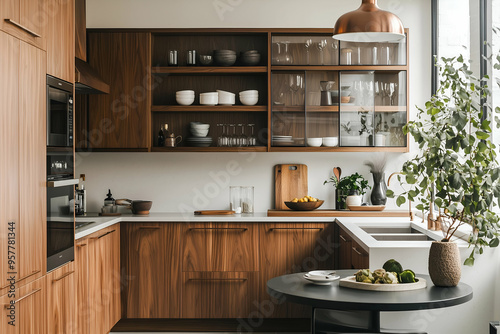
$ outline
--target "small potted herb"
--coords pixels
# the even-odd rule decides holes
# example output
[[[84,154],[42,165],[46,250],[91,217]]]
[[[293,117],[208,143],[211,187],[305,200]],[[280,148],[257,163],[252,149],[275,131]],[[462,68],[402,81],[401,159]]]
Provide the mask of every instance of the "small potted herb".
[[[363,196],[370,187],[367,180],[363,176],[358,173],[353,174],[339,179],[335,176],[333,176],[329,179],[324,181],[324,184],[333,183],[333,185],[336,189],[336,210],[346,210],[348,205],[361,205]]]

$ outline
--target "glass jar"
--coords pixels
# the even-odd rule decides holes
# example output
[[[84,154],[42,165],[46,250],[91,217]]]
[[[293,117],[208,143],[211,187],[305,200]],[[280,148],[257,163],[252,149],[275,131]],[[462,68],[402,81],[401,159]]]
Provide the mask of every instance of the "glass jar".
[[[241,197],[242,209],[242,213],[253,213],[254,211],[254,187],[252,186],[243,186],[245,187],[241,187]]]
[[[241,187],[239,186],[230,186],[230,210],[234,211],[237,215],[242,213],[242,204],[241,191]]]

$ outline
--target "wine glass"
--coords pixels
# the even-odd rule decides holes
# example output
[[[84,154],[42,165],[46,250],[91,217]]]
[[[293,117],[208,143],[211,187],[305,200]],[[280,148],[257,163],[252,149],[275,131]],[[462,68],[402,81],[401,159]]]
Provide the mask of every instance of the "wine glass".
[[[310,63],[310,57],[309,53],[310,49],[309,49],[313,42],[312,39],[306,39],[304,46],[306,50],[306,62],[308,66]]]
[[[289,52],[289,41],[284,41],[280,44],[282,44],[284,48],[283,60],[283,64],[286,65],[292,65],[293,63],[293,58],[291,54]]]
[[[256,144],[256,137],[254,135],[254,128],[255,124],[248,124],[247,127],[248,125],[251,129],[251,134],[248,138],[248,146],[255,146]]]
[[[242,147],[247,146],[248,146],[248,142],[247,137],[244,132],[244,124],[238,124],[238,125],[240,128],[241,132],[238,138],[238,146]]]
[[[238,144],[238,136],[236,135],[235,128],[236,127],[235,124],[229,124],[229,133],[231,134],[228,134],[229,144],[228,146],[232,147],[236,147]]]
[[[289,79],[289,87],[291,92],[292,100],[292,105],[298,105],[298,101],[296,104],[294,98],[302,84],[302,82],[301,84],[302,79],[301,75],[297,74],[290,74]]]
[[[388,95],[390,99],[390,105],[393,106],[394,104],[394,99],[395,93],[397,90],[398,84],[396,83],[391,82],[388,86]]]
[[[273,53],[273,64],[280,65],[282,62],[281,47],[281,43],[279,42],[273,44],[277,45],[276,46],[276,49],[277,51],[275,55]]]
[[[332,60],[331,64],[334,65],[338,65],[339,63],[339,52],[338,41],[337,41],[334,39],[332,39],[331,48],[332,46],[332,57],[331,55]]]
[[[375,81],[374,86],[374,92],[376,97],[380,97],[381,93],[380,89],[380,85],[379,81]]]
[[[327,44],[327,40],[325,39],[323,39],[316,43],[316,46],[320,53],[320,61],[321,65],[324,65],[324,57],[323,53],[324,49],[325,48]]]

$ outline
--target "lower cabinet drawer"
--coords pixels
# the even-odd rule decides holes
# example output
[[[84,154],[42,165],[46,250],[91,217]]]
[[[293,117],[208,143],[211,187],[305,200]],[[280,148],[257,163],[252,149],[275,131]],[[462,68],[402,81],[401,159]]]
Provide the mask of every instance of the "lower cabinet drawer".
[[[258,272],[184,272],[182,282],[182,318],[245,318],[249,317],[250,313],[255,310],[258,304]]]

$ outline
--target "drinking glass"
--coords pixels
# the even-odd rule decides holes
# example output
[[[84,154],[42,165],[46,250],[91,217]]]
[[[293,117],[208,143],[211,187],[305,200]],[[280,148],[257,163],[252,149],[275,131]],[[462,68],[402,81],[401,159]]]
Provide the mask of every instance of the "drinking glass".
[[[235,211],[236,214],[241,214],[242,212],[241,188],[240,186],[230,186],[230,210]]]
[[[255,124],[250,124],[246,125],[249,126],[251,130],[251,133],[249,137],[248,138],[248,146],[256,146],[256,137],[254,135],[254,128]]]
[[[223,124],[217,124],[218,133],[220,133],[220,134],[217,138],[217,146],[220,147],[224,146],[223,143],[223,138],[224,140],[223,134],[224,136],[223,129]]]
[[[234,147],[238,146],[238,136],[236,135],[235,128],[236,127],[235,124],[229,124],[229,129],[230,135],[228,135],[229,137],[229,146]]]
[[[316,43],[316,46],[320,53],[320,61],[321,65],[324,65],[324,56],[323,51],[324,53],[324,48],[325,48],[327,44],[327,40],[325,39],[323,39]]]
[[[241,195],[242,213],[253,213],[254,211],[254,187],[252,186],[242,186],[240,192],[241,190]]]
[[[273,54],[273,64],[280,65],[282,62],[282,57],[281,52],[282,52],[281,48],[281,44],[282,43],[278,42],[273,44],[277,45],[276,46],[276,50],[277,50],[276,54]]]
[[[244,124],[238,124],[238,125],[240,128],[241,132],[238,139],[238,146],[242,147],[247,146],[248,146],[248,142],[247,137],[244,132]]]
[[[394,104],[394,100],[395,92],[397,91],[398,85],[397,83],[390,82],[388,88],[388,95],[390,99],[390,105],[393,106]]]
[[[293,58],[291,54],[289,52],[289,41],[285,41],[280,44],[282,44],[284,48],[284,52],[283,56],[282,61],[284,65],[292,65],[293,63]]]
[[[298,101],[296,104],[294,98],[296,95],[299,89],[302,85],[301,80],[302,82],[302,78],[301,75],[290,74],[289,79],[289,85],[291,93],[292,99],[292,105],[298,105]]]
[[[332,43],[331,45],[332,49],[331,64],[334,65],[338,65],[339,63],[339,52],[338,41],[332,39]]]
[[[376,99],[378,96],[379,100],[381,99],[380,95],[381,97],[381,92],[380,87],[381,83],[377,81],[375,81],[374,86],[374,92]],[[375,103],[377,105],[378,105],[376,101]],[[379,103],[382,104],[382,102]]]
[[[311,46],[313,42],[312,39],[306,39],[304,46],[306,50],[306,62],[308,66],[310,63],[310,56],[309,52],[310,50],[310,46]]]

